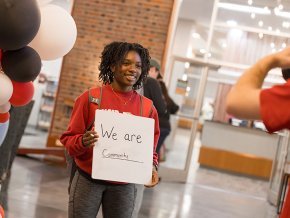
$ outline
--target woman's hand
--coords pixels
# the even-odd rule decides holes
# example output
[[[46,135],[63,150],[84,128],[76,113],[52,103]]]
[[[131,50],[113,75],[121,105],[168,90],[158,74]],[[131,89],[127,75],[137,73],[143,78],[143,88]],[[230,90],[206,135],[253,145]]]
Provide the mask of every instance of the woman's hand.
[[[94,146],[95,142],[97,142],[99,137],[97,132],[93,131],[87,131],[82,137],[82,142],[84,147],[89,147]]]
[[[151,188],[157,185],[159,181],[159,178],[157,170],[156,171],[155,167],[153,167],[152,174],[152,179],[150,184],[146,184],[145,187],[150,188]]]

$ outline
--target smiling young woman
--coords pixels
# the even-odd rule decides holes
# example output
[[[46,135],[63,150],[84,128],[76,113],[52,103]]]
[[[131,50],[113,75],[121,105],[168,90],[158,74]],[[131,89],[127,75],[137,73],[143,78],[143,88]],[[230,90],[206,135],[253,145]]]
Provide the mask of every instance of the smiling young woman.
[[[99,80],[103,82],[103,87],[90,89],[92,93],[101,93],[101,100],[94,104],[90,104],[89,100],[89,91],[84,92],[76,100],[68,128],[66,132],[62,135],[60,140],[64,145],[69,153],[74,159],[77,166],[77,170],[73,177],[70,190],[69,211],[69,217],[86,218],[95,218],[101,205],[103,210],[104,217],[117,218],[124,218],[131,217],[133,212],[136,196],[136,184],[132,183],[125,183],[91,179],[92,168],[93,148],[100,135],[90,127],[95,119],[95,109],[109,109],[132,114],[133,115],[151,118],[155,120],[154,133],[154,144],[150,145],[154,151],[152,159],[152,180],[150,184],[146,184],[147,187],[154,187],[158,182],[158,175],[157,171],[158,157],[155,151],[159,135],[159,123],[157,111],[153,105],[151,100],[139,95],[135,90],[141,88],[144,80],[147,76],[150,66],[150,57],[147,49],[137,43],[117,42],[113,42],[104,47],[101,57]],[[144,103],[150,103],[150,113],[143,110]],[[87,110],[92,107],[93,110]]]

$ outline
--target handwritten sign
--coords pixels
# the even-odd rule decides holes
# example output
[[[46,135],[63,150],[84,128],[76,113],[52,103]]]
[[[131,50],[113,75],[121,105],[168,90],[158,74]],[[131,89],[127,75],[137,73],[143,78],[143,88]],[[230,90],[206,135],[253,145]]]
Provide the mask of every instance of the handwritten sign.
[[[96,110],[95,119],[95,129],[99,135],[99,139],[94,147],[93,154],[92,178],[113,181],[142,184],[146,184],[150,183],[152,176],[153,149],[154,137],[154,119],[147,118],[136,116],[130,114],[107,110]]]

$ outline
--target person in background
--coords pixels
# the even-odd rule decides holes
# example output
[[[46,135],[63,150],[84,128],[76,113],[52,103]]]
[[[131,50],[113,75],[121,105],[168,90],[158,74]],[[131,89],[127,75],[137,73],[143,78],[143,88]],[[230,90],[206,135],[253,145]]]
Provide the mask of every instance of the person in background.
[[[270,133],[284,129],[290,129],[290,112],[289,108],[290,104],[290,81],[289,77],[283,75],[286,80],[284,84],[274,86],[266,89],[261,89],[265,78],[270,70],[276,68],[280,68],[285,69],[290,68],[290,46],[281,51],[266,56],[257,61],[254,65],[244,72],[244,73],[238,80],[229,93],[226,100],[226,111],[238,118],[254,120],[261,120],[264,122],[265,126]],[[290,190],[288,189],[285,202],[280,215],[280,218],[290,218]]]
[[[156,107],[157,109],[159,117],[160,135],[157,146],[156,151],[160,158],[160,152],[161,148],[164,144],[165,139],[169,135],[171,131],[170,118],[170,114],[174,114],[178,111],[179,107],[172,99],[169,95],[168,92],[167,88],[160,73],[160,66],[159,64],[156,60],[152,59],[150,61],[150,66],[149,77],[153,78],[153,79],[158,81],[160,89],[161,89],[161,95],[158,100],[159,105],[161,101],[165,104],[165,109],[162,108],[162,111],[158,111],[158,107]],[[153,92],[157,92],[159,97],[160,96],[160,95],[157,91],[157,86],[155,91],[145,83],[144,86],[144,96],[145,96],[152,100],[155,105],[155,103],[156,99],[152,98]]]
[[[69,196],[69,218],[96,218],[98,212],[101,204],[104,217],[117,218],[128,218],[132,216],[136,198],[136,184],[130,183],[128,184],[124,183],[92,179],[91,177],[92,169],[93,147],[98,139],[98,133],[91,128],[87,130],[88,125],[94,121],[94,111],[88,110],[89,104],[89,91],[86,91],[76,99],[67,131],[61,135],[60,140],[68,151],[69,155],[73,157],[77,166],[77,170],[74,175],[71,186]],[[99,80],[103,82],[102,91],[102,101],[98,103],[98,108],[116,110],[123,112],[130,113],[134,115],[141,116],[142,97],[135,90],[139,89],[147,75],[150,67],[149,62],[150,57],[147,49],[137,43],[117,42],[113,42],[105,46],[101,56]],[[154,144],[148,146],[152,147],[153,151],[152,182],[146,186],[153,187],[158,183],[158,175],[157,171],[158,157],[155,150],[159,136],[159,124],[157,111],[153,105],[149,118],[155,119],[154,138]]]

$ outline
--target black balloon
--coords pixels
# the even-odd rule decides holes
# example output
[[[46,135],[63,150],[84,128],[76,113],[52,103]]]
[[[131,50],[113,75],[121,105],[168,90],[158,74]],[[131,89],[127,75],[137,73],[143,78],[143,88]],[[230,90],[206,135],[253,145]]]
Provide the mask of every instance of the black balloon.
[[[282,69],[282,75],[285,80],[288,80],[290,77],[290,69],[288,68],[286,69]]]
[[[5,51],[3,54],[1,62],[4,73],[12,80],[19,82],[26,82],[33,81],[37,77],[40,72],[41,68],[41,59],[38,53],[32,48],[28,46],[25,46],[24,48],[17,50]]]
[[[0,47],[4,50],[14,50],[19,49],[25,46],[31,42],[36,35],[39,29],[41,17],[39,8],[36,0],[0,0]]]

